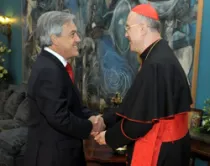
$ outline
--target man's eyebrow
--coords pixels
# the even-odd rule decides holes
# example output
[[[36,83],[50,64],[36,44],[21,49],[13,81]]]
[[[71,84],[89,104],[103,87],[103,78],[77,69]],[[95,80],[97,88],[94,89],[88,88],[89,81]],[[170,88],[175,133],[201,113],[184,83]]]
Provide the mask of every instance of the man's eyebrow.
[[[78,30],[73,30],[68,34],[76,33],[77,31]]]

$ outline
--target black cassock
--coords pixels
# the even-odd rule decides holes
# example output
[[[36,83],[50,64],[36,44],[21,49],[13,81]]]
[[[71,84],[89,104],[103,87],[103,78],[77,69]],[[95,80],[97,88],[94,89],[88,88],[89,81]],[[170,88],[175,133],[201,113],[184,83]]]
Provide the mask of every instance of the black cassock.
[[[134,146],[137,138],[142,138],[153,129],[154,125],[160,122],[161,119],[170,120],[174,120],[176,115],[182,115],[190,110],[190,105],[192,104],[192,100],[190,90],[186,76],[180,64],[166,41],[162,39],[161,40],[149,46],[141,55],[143,62],[141,69],[138,73],[131,87],[123,100],[123,102],[119,109],[115,110],[116,114],[110,113],[104,114],[104,120],[107,126],[107,130],[105,136],[106,143],[114,149],[127,144],[127,161],[128,165],[131,165],[132,157],[134,150]],[[158,155],[157,164],[159,166],[185,166],[189,165],[190,151],[190,140],[188,130],[185,135],[180,139],[173,141],[163,142],[160,147],[160,151]],[[143,166],[152,166],[145,163],[145,161],[141,161]],[[141,148],[137,150],[141,152]],[[142,149],[142,153],[144,153],[144,149]]]

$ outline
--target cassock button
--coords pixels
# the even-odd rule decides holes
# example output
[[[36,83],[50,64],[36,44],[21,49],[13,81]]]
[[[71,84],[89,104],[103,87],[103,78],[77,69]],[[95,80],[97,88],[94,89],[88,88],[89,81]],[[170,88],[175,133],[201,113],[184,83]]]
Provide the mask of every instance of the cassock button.
[[[125,156],[127,157],[128,155],[126,152]]]
[[[126,160],[126,165],[128,165],[128,162]]]

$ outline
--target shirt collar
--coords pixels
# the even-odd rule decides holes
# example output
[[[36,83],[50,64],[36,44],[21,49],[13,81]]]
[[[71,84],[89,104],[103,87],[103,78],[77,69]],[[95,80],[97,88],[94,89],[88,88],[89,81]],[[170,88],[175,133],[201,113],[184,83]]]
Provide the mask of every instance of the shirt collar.
[[[44,47],[44,50],[47,51],[56,57],[64,66],[65,68],[67,64],[67,61],[60,55],[48,47]]]

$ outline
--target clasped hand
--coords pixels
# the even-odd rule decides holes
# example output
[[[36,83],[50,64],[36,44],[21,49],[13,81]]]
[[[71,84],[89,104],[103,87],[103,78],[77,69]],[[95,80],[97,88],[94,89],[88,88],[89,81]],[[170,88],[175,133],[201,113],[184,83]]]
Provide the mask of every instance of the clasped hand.
[[[106,126],[102,117],[100,116],[102,115],[97,115],[99,116],[92,116],[88,119],[92,122],[93,127],[91,133],[91,134],[94,138],[96,141],[97,142],[101,145],[105,145],[106,144],[105,139],[105,132],[107,131],[104,131],[106,127]]]

